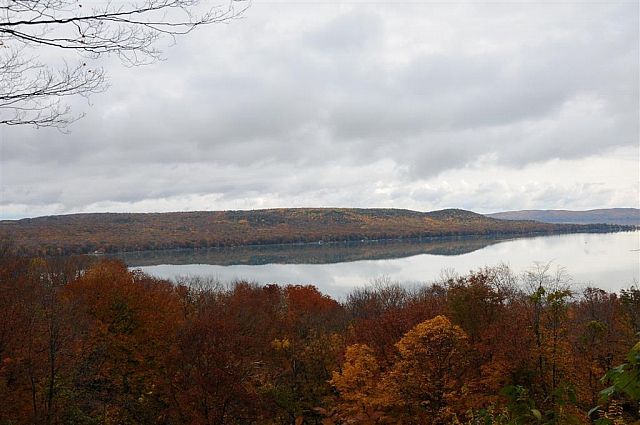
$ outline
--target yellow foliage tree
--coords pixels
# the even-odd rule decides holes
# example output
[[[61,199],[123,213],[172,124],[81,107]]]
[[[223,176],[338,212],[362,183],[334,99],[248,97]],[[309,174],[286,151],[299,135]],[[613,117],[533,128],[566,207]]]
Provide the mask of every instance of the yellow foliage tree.
[[[341,418],[353,420],[359,423],[437,424],[447,424],[455,422],[466,409],[464,400],[469,397],[467,376],[469,369],[468,353],[470,349],[467,334],[458,326],[453,324],[444,316],[438,316],[419,324],[405,334],[395,346],[399,354],[388,371],[382,371],[371,349],[365,345],[352,345],[347,349],[345,362],[340,373],[335,372],[331,382],[340,393],[341,401],[339,408]]]
[[[464,410],[460,405],[465,396],[465,377],[468,371],[468,355],[469,347],[467,335],[459,326],[453,324],[444,316],[438,316],[419,324],[408,332],[396,345],[400,357],[381,382],[381,392],[383,396],[379,403],[401,423],[439,424],[452,423],[459,412]]]
[[[339,406],[340,417],[347,418],[363,423],[372,422],[381,415],[377,408],[378,400],[381,396],[379,385],[382,373],[378,363],[371,348],[363,344],[355,344],[346,348],[345,361],[342,367],[342,372],[333,372],[333,378],[330,382],[339,392],[341,396],[341,402]]]

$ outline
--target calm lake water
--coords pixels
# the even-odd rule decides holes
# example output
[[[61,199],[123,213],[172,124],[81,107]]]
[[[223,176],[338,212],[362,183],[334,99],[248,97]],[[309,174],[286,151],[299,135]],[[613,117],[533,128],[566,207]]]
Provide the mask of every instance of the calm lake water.
[[[127,254],[120,257],[130,266],[157,277],[173,279],[180,276],[209,276],[226,283],[238,279],[263,283],[314,285],[322,292],[336,299],[343,299],[354,287],[361,287],[381,278],[408,285],[430,283],[439,279],[445,271],[452,270],[462,275],[482,267],[507,263],[516,274],[532,267],[535,262],[550,263],[553,271],[562,266],[571,277],[575,289],[589,285],[616,293],[640,280],[640,231],[635,232],[575,234],[509,239],[465,238],[425,241],[398,241],[299,245],[214,249],[187,251],[171,251]]]

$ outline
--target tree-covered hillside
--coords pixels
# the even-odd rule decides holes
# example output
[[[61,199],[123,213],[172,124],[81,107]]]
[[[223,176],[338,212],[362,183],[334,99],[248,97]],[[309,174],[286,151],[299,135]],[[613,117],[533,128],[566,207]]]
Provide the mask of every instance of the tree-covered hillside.
[[[619,226],[593,226],[548,224],[529,221],[510,221],[494,219],[468,211],[453,209],[425,213],[400,209],[301,208],[242,211],[185,212],[171,213],[104,213],[51,216],[1,222],[0,233],[6,234],[22,253],[58,254],[139,251],[163,249],[316,242],[321,241],[355,241],[371,239],[420,238],[468,235],[519,235],[539,233],[599,231],[619,231]]]

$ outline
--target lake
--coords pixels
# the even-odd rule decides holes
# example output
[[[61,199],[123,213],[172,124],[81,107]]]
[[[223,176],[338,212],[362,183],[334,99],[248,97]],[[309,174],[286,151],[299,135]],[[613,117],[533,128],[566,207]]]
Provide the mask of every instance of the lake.
[[[224,283],[239,279],[263,283],[314,285],[322,292],[336,299],[343,299],[354,287],[361,287],[382,278],[407,285],[430,283],[439,279],[446,272],[452,270],[462,275],[485,266],[495,266],[501,263],[507,263],[515,273],[519,273],[532,267],[535,262],[551,263],[553,271],[562,266],[572,278],[574,289],[589,285],[616,293],[640,281],[640,230],[632,232],[569,234],[507,239],[475,237],[443,238],[426,241],[364,241],[357,243],[336,243],[161,251],[130,253],[119,255],[129,266],[154,276],[171,279],[181,276],[203,276],[212,277]]]

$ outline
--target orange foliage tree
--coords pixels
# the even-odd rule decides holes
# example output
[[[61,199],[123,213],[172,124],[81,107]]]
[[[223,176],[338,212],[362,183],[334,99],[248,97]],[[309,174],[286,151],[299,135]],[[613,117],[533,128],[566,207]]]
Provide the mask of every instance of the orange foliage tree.
[[[227,286],[198,277],[173,283],[130,270],[122,262],[82,258],[21,258],[0,247],[0,424],[139,423],[233,424],[400,423],[438,424],[475,421],[486,423],[590,423],[586,412],[594,406],[604,385],[599,378],[614,366],[625,362],[625,355],[636,336],[638,291],[632,288],[618,296],[592,287],[577,293],[564,286],[563,274],[552,275],[547,264],[531,269],[518,288],[515,277],[504,267],[483,270],[412,291],[384,280],[354,292],[341,304],[322,294],[314,286],[262,286],[241,281]],[[627,409],[627,399],[614,399],[609,405],[626,411],[618,416],[637,421],[637,412]]]
[[[342,409],[345,415],[357,418],[375,419],[379,417],[382,422],[447,424],[455,420],[467,408],[461,402],[467,394],[469,383],[469,349],[468,338],[461,328],[453,324],[444,316],[438,316],[419,324],[405,334],[396,345],[399,354],[389,369],[381,372],[380,367],[370,348],[365,345],[353,345],[347,350],[346,361],[340,373],[334,373],[332,383],[340,393]]]

